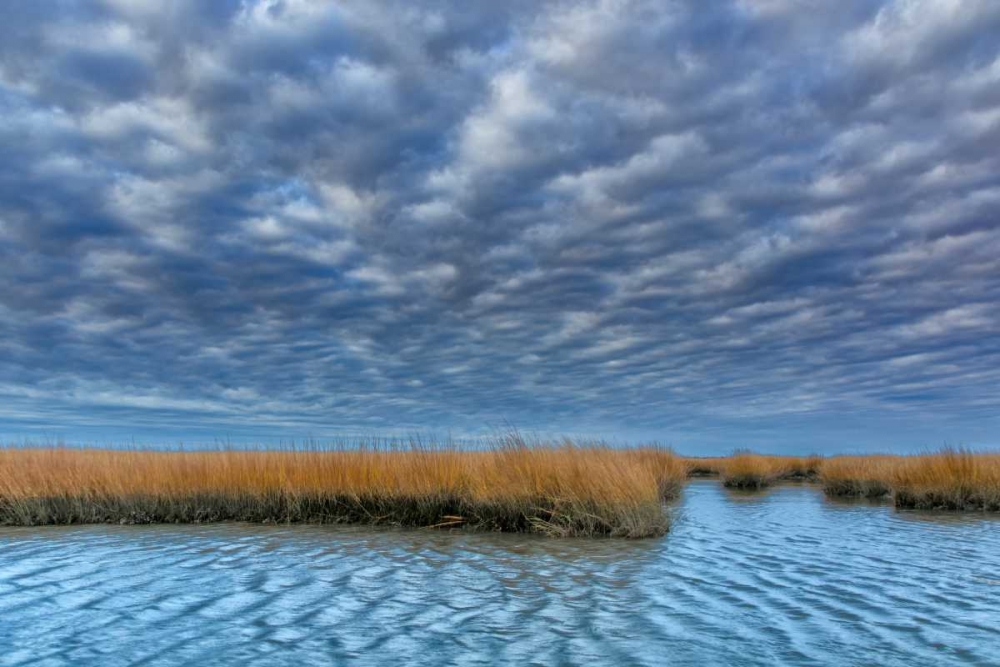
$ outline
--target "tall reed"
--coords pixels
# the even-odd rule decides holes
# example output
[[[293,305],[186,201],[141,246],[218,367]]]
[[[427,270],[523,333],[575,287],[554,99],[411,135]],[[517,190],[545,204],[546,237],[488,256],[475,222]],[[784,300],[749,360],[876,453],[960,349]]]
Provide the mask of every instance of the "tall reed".
[[[668,527],[668,514],[661,501],[678,493],[686,468],[669,450],[620,450],[598,445],[579,446],[568,441],[558,445],[530,446],[512,436],[484,451],[413,447],[400,451],[366,447],[320,450],[263,451],[235,450],[193,452],[60,448],[0,449],[0,523],[25,525],[109,522],[130,523],[211,521],[249,521],[361,523],[437,527],[463,526],[486,530],[538,532],[553,535],[600,535],[640,537],[662,534]]]

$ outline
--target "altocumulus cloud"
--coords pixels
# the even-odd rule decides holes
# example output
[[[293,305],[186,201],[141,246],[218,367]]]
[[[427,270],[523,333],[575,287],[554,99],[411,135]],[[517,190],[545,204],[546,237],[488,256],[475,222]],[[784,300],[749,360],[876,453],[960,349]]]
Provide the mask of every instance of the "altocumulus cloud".
[[[107,0],[100,2],[9,2],[0,11],[0,431],[98,438],[319,437],[340,432],[432,431],[471,434],[508,422],[526,429],[659,439],[690,449],[744,445],[826,449],[997,443],[1000,375],[1000,3],[990,0],[481,3],[451,2],[175,2]]]

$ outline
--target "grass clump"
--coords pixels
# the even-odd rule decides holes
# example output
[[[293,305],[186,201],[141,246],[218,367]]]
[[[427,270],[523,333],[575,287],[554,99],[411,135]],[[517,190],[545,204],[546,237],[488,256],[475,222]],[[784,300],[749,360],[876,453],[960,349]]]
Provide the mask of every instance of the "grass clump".
[[[719,477],[726,459],[721,457],[687,457],[683,460],[686,466],[686,473],[688,477]]]
[[[677,494],[684,477],[684,464],[667,449],[620,450],[598,445],[578,445],[567,441],[557,445],[528,446],[519,436],[508,436],[483,452],[413,446],[403,450],[361,446],[334,450],[232,450],[195,452],[50,448],[0,449],[0,523],[20,525],[91,523],[140,523],[226,521],[349,523],[422,527],[466,527],[474,529],[568,535],[643,537],[663,534],[668,528],[668,515],[662,501]]]
[[[732,488],[753,489],[764,488],[778,481],[790,480],[815,481],[824,462],[822,457],[814,455],[806,457],[763,455],[746,450],[737,450],[731,457],[698,457],[685,459],[688,477],[720,477],[725,486]]]
[[[822,468],[820,475],[820,481],[826,494],[831,496],[848,497],[880,498],[890,495],[892,491],[891,479],[893,470],[899,457],[873,455],[871,456],[842,456],[829,459]]]
[[[780,457],[785,459],[781,479],[790,480],[817,481],[824,465],[827,460],[823,457],[815,454],[804,457]]]
[[[890,478],[896,507],[902,508],[962,510],[1000,511],[1000,455],[976,454],[967,450],[947,449],[936,454],[901,458],[892,469]]]
[[[979,454],[965,450],[945,449],[936,453],[906,456],[853,456],[830,459],[822,466],[821,479],[825,493],[832,496],[879,497],[891,496],[896,507],[914,509],[932,509],[1000,511],[1000,454]]]
[[[720,473],[723,485],[730,488],[749,489],[759,489],[767,487],[782,477],[786,468],[785,460],[777,457],[770,457],[741,451],[726,459],[721,467]]]

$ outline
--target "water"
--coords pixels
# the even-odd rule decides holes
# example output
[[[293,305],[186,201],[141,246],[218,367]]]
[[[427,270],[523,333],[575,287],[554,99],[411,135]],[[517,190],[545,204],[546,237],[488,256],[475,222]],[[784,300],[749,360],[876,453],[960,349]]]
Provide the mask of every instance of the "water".
[[[399,664],[624,665],[1000,665],[1000,521],[986,517],[894,511],[891,507],[828,501],[813,487],[791,485],[754,495],[729,492],[713,481],[696,481],[687,486],[671,533],[663,539],[638,541],[534,538],[523,536],[299,526],[285,527],[233,525],[0,529],[0,665],[395,665]]]

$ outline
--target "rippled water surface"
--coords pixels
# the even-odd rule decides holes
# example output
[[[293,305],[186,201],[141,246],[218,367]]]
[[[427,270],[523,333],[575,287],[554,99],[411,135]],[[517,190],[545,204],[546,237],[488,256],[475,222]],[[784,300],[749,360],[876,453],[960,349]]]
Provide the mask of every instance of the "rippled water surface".
[[[889,507],[830,502],[808,486],[784,486],[760,495],[737,495],[708,480],[689,484],[668,537],[646,541],[558,540],[520,536],[299,526],[281,527],[235,525],[0,529],[0,665],[297,665],[324,664],[764,665],[781,664],[878,665],[1000,664],[1000,521],[982,516],[898,512]]]

